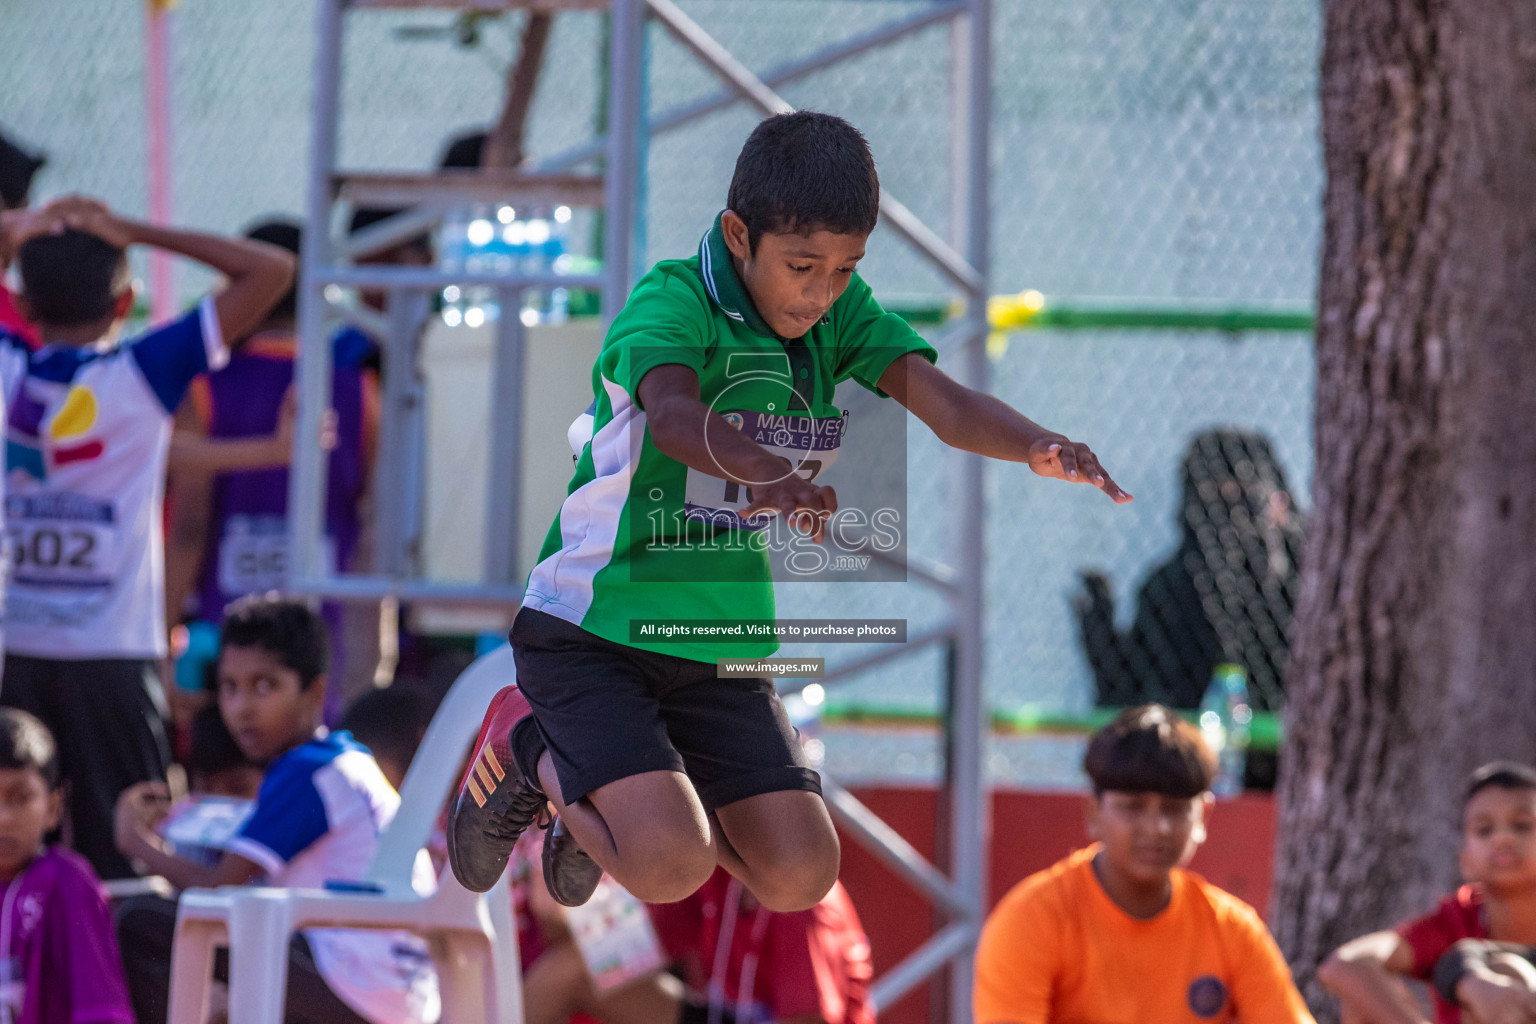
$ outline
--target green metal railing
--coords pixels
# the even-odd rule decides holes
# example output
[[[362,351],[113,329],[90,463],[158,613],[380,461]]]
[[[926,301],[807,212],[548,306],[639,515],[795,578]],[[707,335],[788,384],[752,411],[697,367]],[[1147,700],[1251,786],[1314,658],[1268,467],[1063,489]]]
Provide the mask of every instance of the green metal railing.
[[[1123,708],[1098,708],[1083,714],[1027,705],[1015,711],[993,711],[989,717],[993,734],[1019,736],[1086,736],[1106,726]],[[820,720],[823,725],[926,729],[937,729],[941,724],[938,715],[925,710],[900,707],[830,701],[823,708]],[[1249,726],[1249,749],[1275,752],[1284,736],[1279,715],[1269,712],[1256,712]],[[1190,710],[1181,712],[1190,722],[1196,722],[1199,711]]]
[[[1257,331],[1308,332],[1314,329],[1315,315],[1310,308],[1287,306],[1264,307],[1191,303],[1169,304],[1130,299],[1071,297],[1048,297],[1037,291],[1027,290],[1018,294],[994,296],[989,302],[988,315],[994,331],[1004,333],[1027,329],[1138,329],[1206,330],[1230,333]],[[953,305],[904,305],[897,302],[887,307],[914,325],[943,324],[961,312]]]

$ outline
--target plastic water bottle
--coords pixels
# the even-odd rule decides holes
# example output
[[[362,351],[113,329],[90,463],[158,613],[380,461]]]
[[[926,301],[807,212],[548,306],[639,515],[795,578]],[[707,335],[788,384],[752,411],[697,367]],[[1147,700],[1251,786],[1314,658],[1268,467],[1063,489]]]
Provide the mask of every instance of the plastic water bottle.
[[[467,272],[470,253],[468,227],[473,211],[468,204],[458,204],[449,209],[444,216],[438,247],[440,269],[447,273]],[[443,289],[441,315],[446,325],[456,327],[463,323],[468,302],[463,289],[459,284],[452,284]]]
[[[466,229],[468,252],[464,266],[468,273],[479,275],[505,272],[506,256],[498,244],[499,211],[494,205],[481,203],[472,205]],[[464,324],[474,328],[496,319],[499,310],[493,289],[485,285],[475,285],[465,289]]]
[[[1232,796],[1242,792],[1252,716],[1245,671],[1240,665],[1226,663],[1217,666],[1201,704],[1199,723],[1207,742],[1218,755],[1218,773],[1211,789],[1219,796]]]
[[[566,249],[572,212],[569,207],[559,206],[551,210],[546,208],[532,210],[523,234],[525,257],[521,265],[529,276],[565,273],[569,265]],[[568,313],[568,290],[562,287],[532,288],[526,292],[521,316],[525,325],[531,326],[542,323],[559,323],[566,320]]]
[[[443,271],[506,276],[533,276],[566,272],[571,262],[566,250],[572,213],[569,207],[521,209],[502,204],[458,204],[445,215],[439,251]],[[485,285],[465,286],[451,285],[443,290],[443,319],[450,327],[464,324],[473,327],[496,320],[500,313],[494,289]],[[525,325],[562,322],[568,317],[568,289],[558,287],[526,289],[519,315]]]

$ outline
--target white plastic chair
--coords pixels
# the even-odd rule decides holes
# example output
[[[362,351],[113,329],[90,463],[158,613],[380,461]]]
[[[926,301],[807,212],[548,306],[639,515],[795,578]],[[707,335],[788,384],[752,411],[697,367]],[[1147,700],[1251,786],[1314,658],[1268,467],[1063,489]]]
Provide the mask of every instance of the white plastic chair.
[[[453,684],[429,726],[402,784],[400,809],[383,834],[365,879],[380,892],[347,892],[244,886],[184,891],[179,902],[172,967],[168,1024],[205,1024],[215,948],[229,947],[229,1024],[282,1024],[290,938],[296,930],[319,927],[402,929],[424,936],[438,973],[443,1007],[442,1024],[522,1024],[519,956],[506,875],[485,895],[469,893],[445,869],[434,896],[420,897],[410,885],[415,858],[428,840],[441,808],[459,780],[458,770],[494,693],[516,680],[511,648],[504,645],[472,663]]]

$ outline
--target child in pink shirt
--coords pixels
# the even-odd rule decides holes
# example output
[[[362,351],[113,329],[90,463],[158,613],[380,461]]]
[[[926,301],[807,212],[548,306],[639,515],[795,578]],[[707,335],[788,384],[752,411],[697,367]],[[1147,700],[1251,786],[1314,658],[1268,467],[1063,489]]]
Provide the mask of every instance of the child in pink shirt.
[[[103,885],[84,858],[71,851],[43,846],[44,835],[58,825],[62,810],[61,778],[55,741],[44,725],[27,712],[0,707],[0,802],[8,811],[0,818],[0,961],[0,1020],[21,1024],[134,1024]]]

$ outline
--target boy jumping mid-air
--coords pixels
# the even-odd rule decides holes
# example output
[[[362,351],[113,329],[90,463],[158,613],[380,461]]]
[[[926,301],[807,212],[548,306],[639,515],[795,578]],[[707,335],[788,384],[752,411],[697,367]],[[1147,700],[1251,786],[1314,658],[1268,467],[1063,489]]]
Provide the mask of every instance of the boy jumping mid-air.
[[[456,876],[468,889],[487,891],[502,873],[515,840],[551,800],[559,813],[545,843],[544,875],[553,897],[570,906],[586,901],[604,869],[644,902],[673,902],[692,894],[721,864],[774,912],[814,907],[838,877],[839,845],[814,771],[808,767],[770,679],[716,679],[717,658],[771,655],[778,643],[653,642],[632,632],[632,622],[656,617],[766,622],[774,619],[773,585],[763,544],[743,541],[765,515],[780,514],[818,543],[837,505],[836,493],[813,479],[836,454],[842,414],[832,403],[835,385],[849,379],[903,404],[952,447],[1027,465],[1039,475],[1097,486],[1118,503],[1132,500],[1108,476],[1088,446],[1043,428],[989,395],[964,387],[933,367],[937,352],[900,318],[883,310],[855,271],[878,217],[880,185],[862,133],[836,116],[804,111],[770,117],[753,131],[738,158],[727,203],[692,259],[660,262],[639,282],[609,330],[594,370],[594,425],[511,632],[518,679],[492,701],[448,825],[448,855]]]

